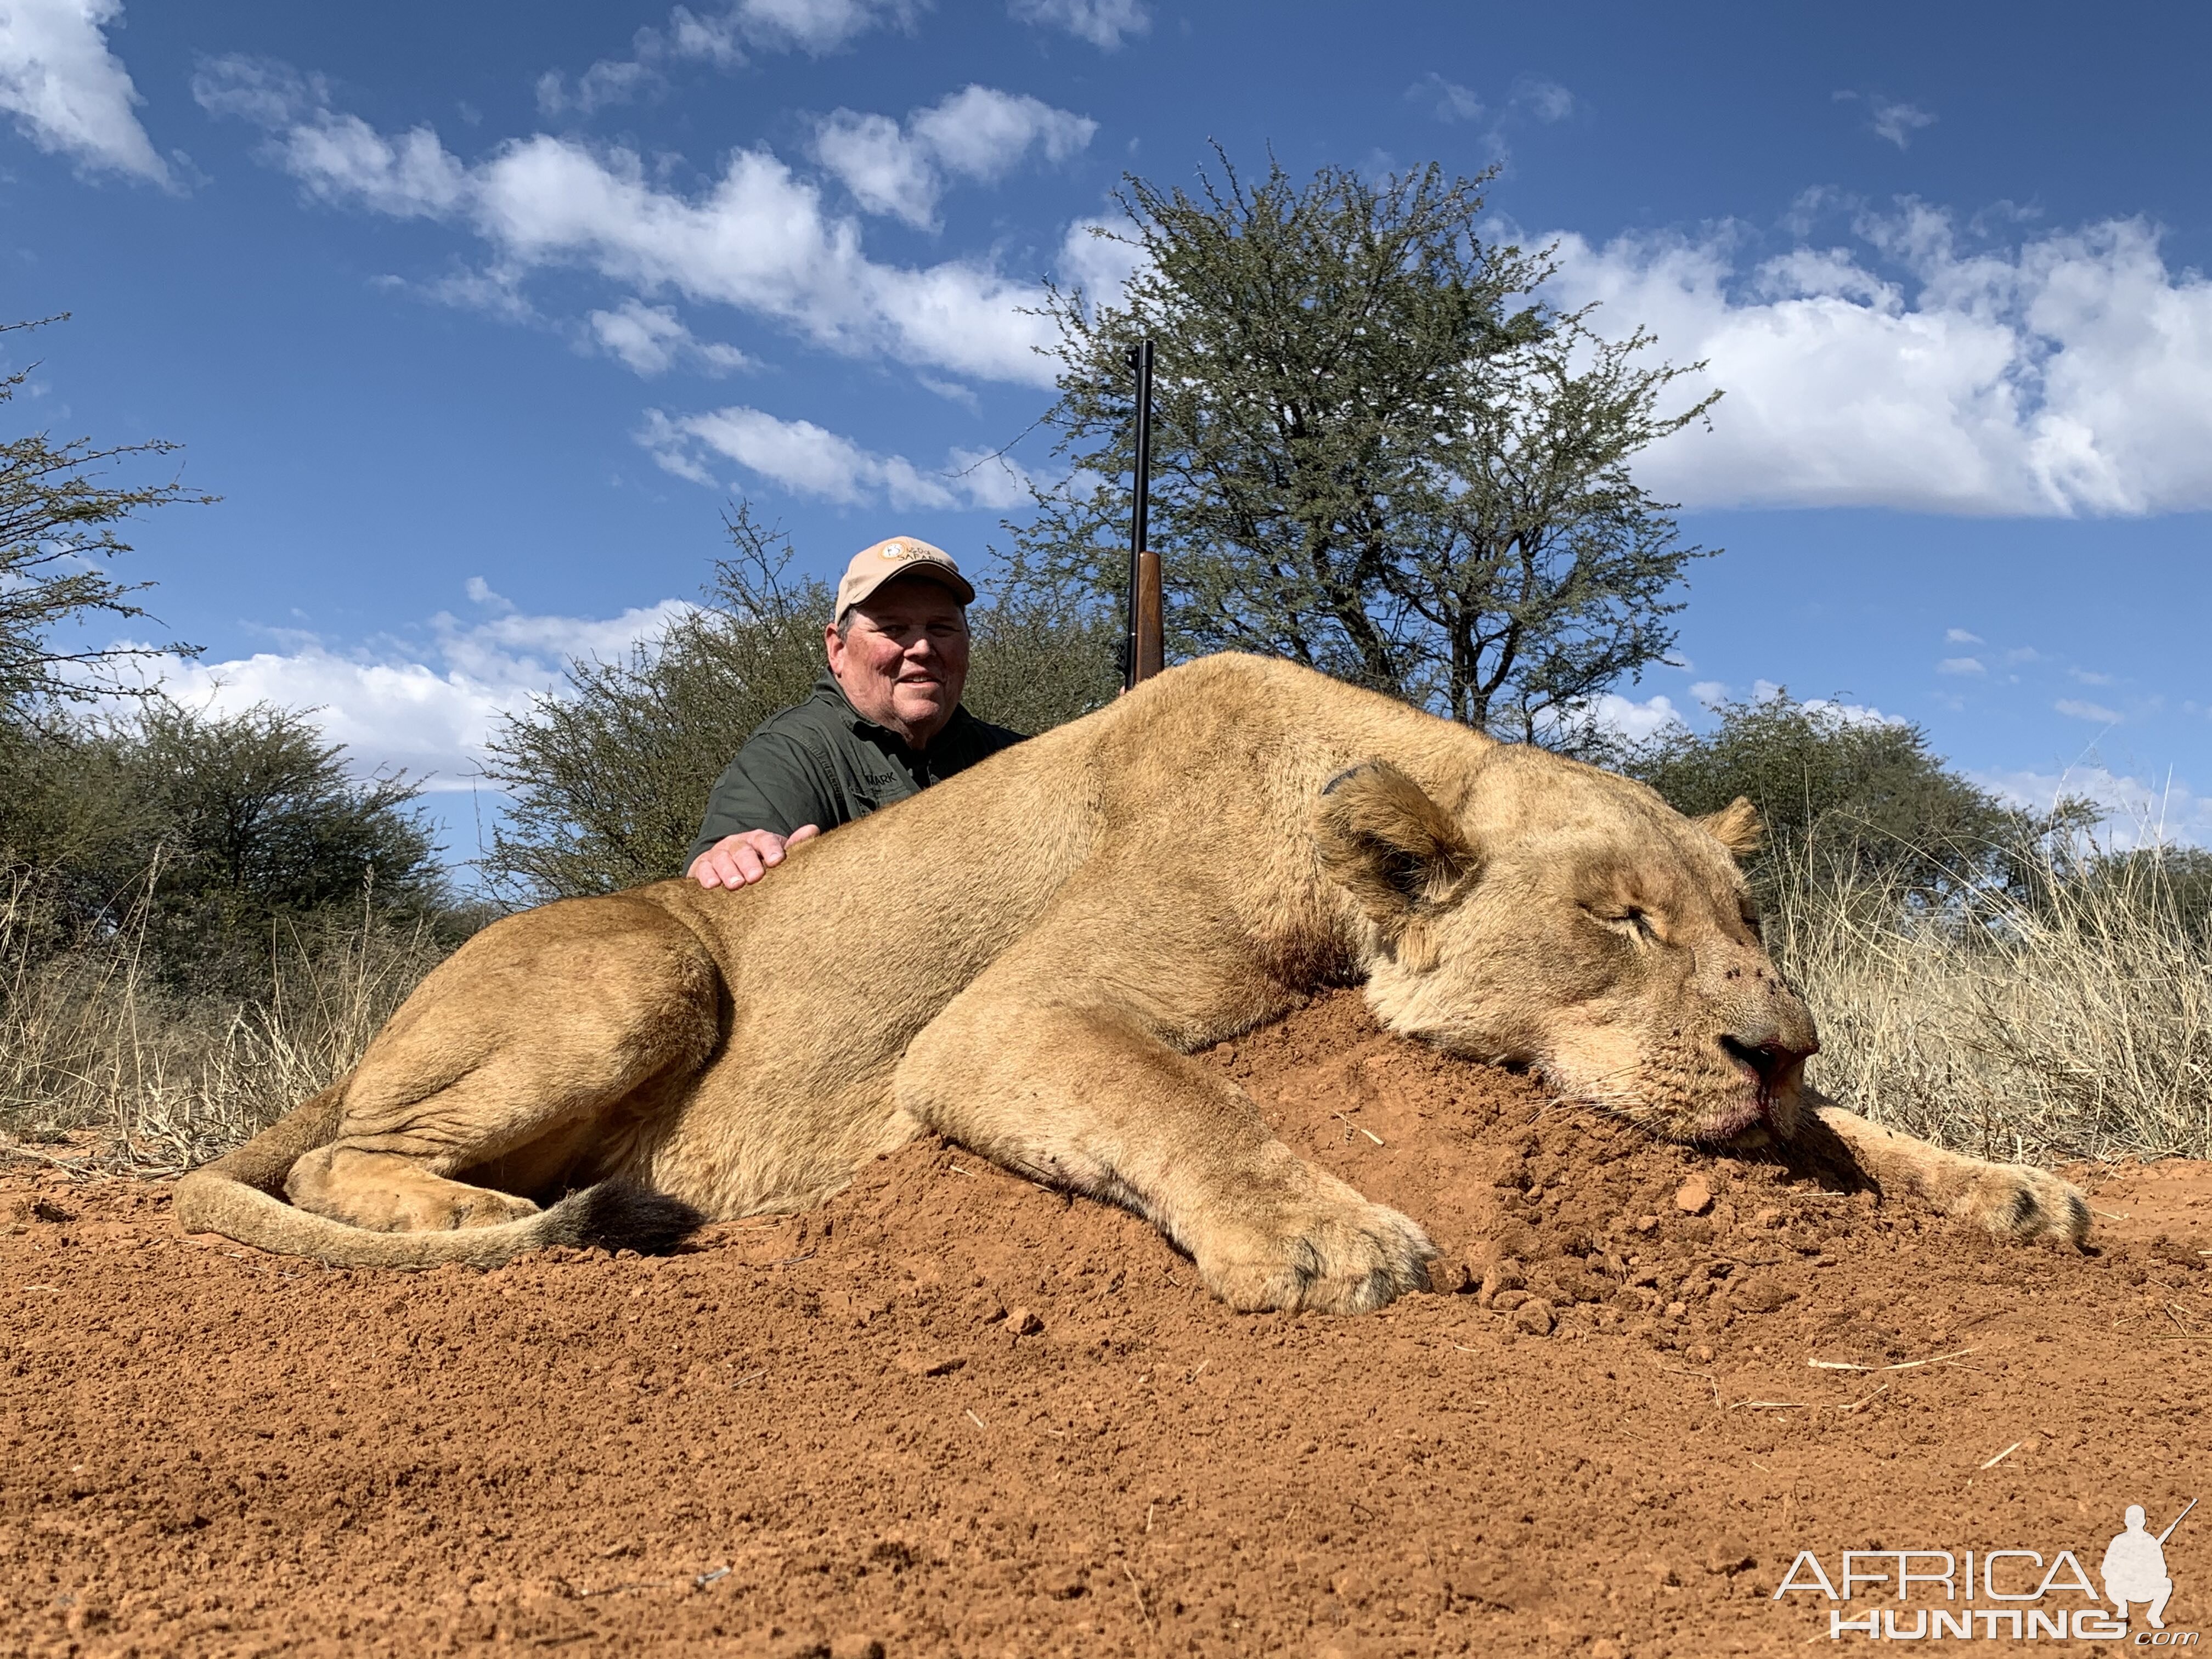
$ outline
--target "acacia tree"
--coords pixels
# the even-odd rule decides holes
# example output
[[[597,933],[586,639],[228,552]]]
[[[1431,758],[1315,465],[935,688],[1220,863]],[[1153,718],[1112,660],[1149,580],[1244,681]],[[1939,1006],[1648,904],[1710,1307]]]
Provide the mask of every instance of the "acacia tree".
[[[1034,520],[1010,527],[1018,577],[1124,592],[1134,392],[1127,348],[1147,335],[1157,345],[1151,544],[1164,555],[1170,654],[1234,647],[1279,655],[1522,739],[1562,735],[1594,694],[1666,654],[1684,565],[1705,550],[1680,542],[1669,507],[1635,486],[1629,458],[1706,412],[1717,394],[1664,410],[1673,381],[1702,367],[1648,362],[1645,332],[1609,339],[1542,298],[1553,258],[1477,238],[1482,177],[1448,180],[1437,165],[1378,183],[1327,167],[1302,190],[1277,166],[1249,187],[1224,156],[1194,197],[1128,177],[1116,197],[1126,222],[1093,233],[1125,246],[1137,268],[1116,305],[1053,288],[1043,311],[1059,327],[1058,400],[1048,416],[1068,481],[1038,491]]]
[[[56,444],[46,432],[0,441],[0,707],[17,714],[40,700],[85,701],[107,691],[139,689],[114,680],[112,671],[133,659],[197,650],[185,646],[62,647],[52,638],[57,627],[100,614],[120,622],[148,614],[131,597],[151,584],[122,582],[109,573],[108,560],[131,550],[115,526],[142,510],[182,502],[207,504],[217,498],[188,493],[180,482],[116,488],[103,477],[112,464],[128,458],[167,455],[179,447],[162,441],[100,448],[86,437]],[[8,404],[29,379],[30,368],[0,377],[0,406]],[[0,325],[0,336],[67,319],[65,314],[38,322]]]

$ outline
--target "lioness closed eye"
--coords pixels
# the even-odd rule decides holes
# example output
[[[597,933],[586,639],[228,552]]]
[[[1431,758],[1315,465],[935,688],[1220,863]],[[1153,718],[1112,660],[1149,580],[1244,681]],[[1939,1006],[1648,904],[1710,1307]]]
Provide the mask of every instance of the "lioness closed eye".
[[[1386,1026],[1460,1055],[1534,1066],[1558,1091],[1697,1144],[1825,1140],[1888,1193],[1913,1194],[2006,1238],[2079,1242],[2088,1223],[2081,1196],[2044,1171],[1961,1158],[1871,1124],[1805,1088],[1814,1018],[1768,958],[1735,861],[1758,827],[1747,805],[1692,823],[1642,786],[1538,750],[1508,745],[1286,664],[1223,655],[1172,670],[1096,714],[1018,745],[910,799],[796,848],[775,880],[736,894],[678,881],[541,907],[487,927],[425,980],[346,1078],[178,1189],[180,1223],[267,1248],[360,1265],[494,1264],[546,1244],[590,1241],[665,1249],[699,1221],[811,1206],[921,1128],[949,1135],[1020,1174],[1132,1207],[1190,1255],[1210,1289],[1238,1309],[1369,1310],[1425,1285],[1432,1249],[1419,1225],[1307,1163],[1272,1136],[1248,1097],[1190,1052],[1271,1020],[1322,984],[1359,982]],[[845,922],[896,915],[896,947]]]

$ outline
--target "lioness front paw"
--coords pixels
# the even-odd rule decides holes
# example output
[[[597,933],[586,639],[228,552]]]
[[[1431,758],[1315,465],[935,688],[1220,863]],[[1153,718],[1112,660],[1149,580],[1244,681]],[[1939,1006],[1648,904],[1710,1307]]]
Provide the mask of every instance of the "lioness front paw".
[[[1992,1237],[2010,1242],[2061,1243],[2081,1247],[2090,1228],[2090,1212],[2084,1195],[2072,1185],[2045,1171],[2022,1164],[1988,1164],[1974,1176],[1950,1209],[1953,1213],[1974,1221]]]
[[[1420,1227],[1400,1212],[1368,1202],[1346,1188],[1345,1196],[1326,1195],[1291,1205],[1264,1218],[1241,1218],[1213,1228],[1194,1252],[1201,1276],[1216,1295],[1240,1311],[1365,1312],[1381,1307],[1401,1295],[1430,1287],[1426,1265],[1437,1253]]]

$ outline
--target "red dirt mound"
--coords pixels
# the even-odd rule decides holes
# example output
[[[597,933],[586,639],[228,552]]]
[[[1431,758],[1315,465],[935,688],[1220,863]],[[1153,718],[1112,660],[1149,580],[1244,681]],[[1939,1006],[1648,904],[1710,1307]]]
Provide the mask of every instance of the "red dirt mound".
[[[488,1273],[337,1271],[173,1231],[165,1187],[14,1163],[0,1178],[0,1654],[436,1654],[501,1644],[617,1654],[1781,1653],[1829,1639],[1829,1613],[1919,1613],[1877,1584],[1849,1605],[1779,1585],[1803,1549],[1834,1579],[1844,1549],[2071,1552],[2093,1574],[2127,1504],[2146,1505],[2155,1531],[2211,1479],[2203,1400],[2212,1375],[2212,1176],[2202,1164],[2094,1172],[2099,1254],[2007,1249],[1906,1206],[1827,1193],[1769,1167],[1696,1155],[1546,1099],[1533,1084],[1382,1036],[1348,994],[1215,1053],[1293,1146],[1427,1225],[1446,1253],[1438,1290],[1363,1319],[1236,1316],[1200,1291],[1189,1265],[1133,1218],[1017,1182],[957,1148],[910,1146],[813,1216],[720,1227],[665,1261],[559,1252]],[[2212,1624],[2212,1510],[2198,1510],[2166,1544],[2174,1630]],[[2060,1587],[2023,1606],[2067,1617],[2087,1598]],[[2039,1575],[2014,1557],[1994,1588],[2019,1594]]]

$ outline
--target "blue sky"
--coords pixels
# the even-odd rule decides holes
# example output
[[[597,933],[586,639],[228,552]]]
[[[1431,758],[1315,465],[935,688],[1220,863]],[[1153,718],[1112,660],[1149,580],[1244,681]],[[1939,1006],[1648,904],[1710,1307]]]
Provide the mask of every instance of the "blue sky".
[[[1730,6],[1168,5],[1158,0],[739,0],[733,9],[405,3],[366,8],[14,0],[0,9],[0,319],[75,313],[6,359],[41,363],[12,417],[112,443],[161,435],[186,445],[187,480],[226,499],[147,520],[131,559],[168,631],[208,648],[170,673],[185,696],[313,705],[362,762],[431,772],[457,857],[473,851],[472,757],[498,716],[555,682],[564,655],[621,650],[694,596],[720,544],[717,509],[738,491],[785,523],[813,570],[898,531],[977,559],[1020,495],[1014,473],[969,464],[1026,428],[1048,400],[1030,303],[1047,276],[1109,292],[1116,272],[1086,235],[1123,172],[1187,183],[1218,141],[1239,165],[1503,167],[1489,195],[1497,234],[1559,241],[1562,300],[1601,300],[1606,327],[1644,326],[1725,391],[1712,428],[1670,439],[1641,469],[1695,539],[1728,550],[1696,568],[1677,668],[1622,688],[1612,716],[1634,727],[1774,684],[1924,723],[1941,749],[1991,786],[2045,799],[2061,781],[2212,842],[2212,684],[2201,644],[2212,453],[2212,222],[2200,82],[2212,20],[2175,5]],[[1035,439],[1012,462],[1050,470]]]

